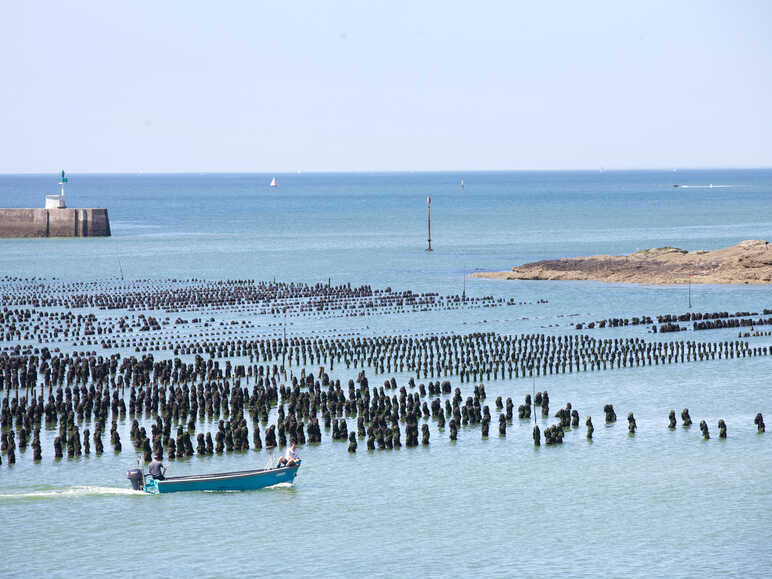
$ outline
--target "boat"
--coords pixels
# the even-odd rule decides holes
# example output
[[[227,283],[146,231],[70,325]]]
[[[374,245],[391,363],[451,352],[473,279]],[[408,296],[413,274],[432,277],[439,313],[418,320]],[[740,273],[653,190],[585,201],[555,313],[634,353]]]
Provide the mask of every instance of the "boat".
[[[273,177],[272,181],[270,183],[270,187],[277,187],[277,181],[275,177]]]
[[[127,476],[134,490],[152,494],[159,494],[186,491],[243,491],[260,489],[282,483],[293,483],[300,465],[299,461],[296,465],[287,467],[269,468],[209,474],[168,477],[161,479],[156,479],[145,473],[143,468],[136,468],[128,471]]]
[[[464,181],[463,177],[460,181],[460,186],[463,190],[464,186]]]

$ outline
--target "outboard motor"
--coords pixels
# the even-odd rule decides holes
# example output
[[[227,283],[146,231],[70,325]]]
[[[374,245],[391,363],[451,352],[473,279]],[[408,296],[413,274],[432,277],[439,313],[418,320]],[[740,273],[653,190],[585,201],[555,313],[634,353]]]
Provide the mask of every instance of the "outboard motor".
[[[127,476],[131,483],[133,490],[137,491],[144,490],[144,477],[143,470],[139,468],[135,468],[128,471]]]

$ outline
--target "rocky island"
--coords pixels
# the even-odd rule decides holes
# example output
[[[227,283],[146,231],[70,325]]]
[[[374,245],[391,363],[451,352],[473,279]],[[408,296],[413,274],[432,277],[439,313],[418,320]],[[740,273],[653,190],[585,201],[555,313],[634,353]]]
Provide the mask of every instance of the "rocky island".
[[[525,264],[503,272],[477,272],[470,277],[479,278],[521,280],[591,280],[604,282],[673,285],[690,283],[701,284],[772,284],[772,249],[766,240],[746,240],[734,246],[711,251],[700,250],[688,251],[672,247],[666,247],[644,250],[622,256],[602,255],[544,260]]]

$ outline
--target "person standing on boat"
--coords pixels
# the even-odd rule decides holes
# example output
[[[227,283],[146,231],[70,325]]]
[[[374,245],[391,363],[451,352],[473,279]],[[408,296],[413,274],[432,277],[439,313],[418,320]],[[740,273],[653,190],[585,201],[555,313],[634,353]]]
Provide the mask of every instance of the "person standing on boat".
[[[284,466],[292,467],[298,464],[300,460],[300,455],[296,448],[296,440],[291,438],[290,444],[285,457],[280,458],[277,464],[277,468]]]
[[[160,460],[160,456],[155,455],[148,468],[149,473],[154,479],[159,480],[165,480],[165,473],[167,469]]]

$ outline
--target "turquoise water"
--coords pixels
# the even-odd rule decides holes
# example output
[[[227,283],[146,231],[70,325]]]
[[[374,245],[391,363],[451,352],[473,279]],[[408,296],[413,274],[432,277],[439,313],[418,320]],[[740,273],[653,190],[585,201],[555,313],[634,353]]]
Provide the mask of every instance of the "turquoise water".
[[[5,532],[3,574],[59,576],[117,574],[217,576],[284,573],[299,576],[465,576],[562,575],[615,576],[763,576],[772,562],[768,525],[772,504],[772,449],[768,436],[755,434],[754,414],[771,415],[772,358],[726,360],[485,382],[491,412],[496,395],[511,396],[517,406],[532,389],[549,391],[553,412],[570,401],[582,416],[592,415],[596,428],[593,442],[586,441],[584,427],[567,433],[563,446],[533,448],[530,424],[515,419],[501,439],[494,418],[489,439],[481,439],[479,427],[463,427],[455,444],[432,421],[430,446],[368,453],[362,440],[355,456],[323,430],[323,444],[301,448],[304,463],[294,487],[243,493],[144,496],[126,491],[125,471],[132,461],[128,421],[120,426],[124,453],[102,455],[54,461],[51,432],[42,432],[43,461],[33,464],[30,449],[17,452],[17,464],[0,466],[0,514]],[[663,245],[709,250],[749,239],[772,239],[772,171],[556,172],[463,174],[278,174],[279,188],[268,189],[269,175],[73,175],[68,195],[70,206],[108,206],[114,237],[103,239],[0,240],[0,271],[5,275],[99,280],[184,278],[325,281],[461,294],[464,271],[504,269],[534,259],[600,253],[622,253]],[[574,322],[688,311],[687,288],[609,284],[467,280],[467,295],[512,297],[525,304],[506,308],[379,315],[362,318],[291,319],[288,334],[352,333],[370,335],[477,332],[575,334]],[[693,311],[772,309],[769,287],[693,286]],[[0,176],[0,207],[40,206],[43,194],[56,191],[56,176]],[[171,462],[174,475],[264,466],[268,454],[252,451]],[[632,337],[708,341],[737,339],[737,330],[690,332],[659,338],[642,326],[584,332],[599,338]],[[668,431],[667,413],[688,406],[695,425]],[[432,195],[432,254],[425,253],[425,195]],[[253,336],[278,335],[280,321],[260,317]],[[602,406],[610,401],[621,419],[612,426],[603,425]],[[633,410],[639,431],[629,438],[624,415]],[[721,417],[728,423],[728,439],[719,441],[715,424]],[[219,322],[245,318],[245,313],[212,312]],[[356,373],[337,366],[331,377],[346,381]],[[753,347],[772,345],[770,336],[745,339]],[[712,438],[702,441],[697,423],[706,419]],[[467,397],[472,386],[451,378]],[[715,187],[674,189],[673,183]],[[372,387],[385,379],[368,371]],[[556,420],[538,418],[542,429]],[[395,373],[401,386],[410,376]]]

